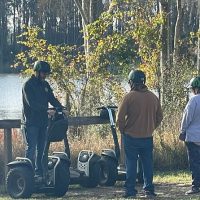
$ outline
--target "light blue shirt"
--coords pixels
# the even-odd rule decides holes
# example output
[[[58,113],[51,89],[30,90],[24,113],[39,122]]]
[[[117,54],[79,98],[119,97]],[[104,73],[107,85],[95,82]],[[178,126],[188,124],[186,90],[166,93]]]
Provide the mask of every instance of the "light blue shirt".
[[[184,111],[181,124],[181,132],[182,134],[186,134],[186,138],[185,141],[188,142],[200,142],[200,94],[198,94],[193,96],[192,96],[190,100],[188,102],[184,110]]]

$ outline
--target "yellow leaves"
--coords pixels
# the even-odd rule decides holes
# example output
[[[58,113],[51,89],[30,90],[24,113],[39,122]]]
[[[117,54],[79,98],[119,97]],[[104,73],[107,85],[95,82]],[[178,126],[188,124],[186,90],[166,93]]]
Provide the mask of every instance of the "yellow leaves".
[[[164,21],[163,14],[162,16],[159,12],[158,14],[154,16],[151,18],[152,26],[156,28],[158,26],[159,26],[164,23]]]
[[[25,69],[24,73],[27,74],[32,74],[33,73],[33,69],[32,68],[29,68]]]
[[[98,46],[103,46],[104,44],[103,39],[100,39],[98,42]]]
[[[148,82],[147,83],[150,88],[155,87],[157,80],[157,73],[159,62],[161,43],[159,30],[160,26],[163,22],[162,16],[158,13],[157,15],[150,17],[146,20],[145,18],[135,18],[134,24],[135,23],[136,24],[134,29],[132,30],[131,34],[134,39],[138,45],[138,55],[140,56],[141,60],[139,67],[146,72],[148,79],[147,77]]]
[[[27,68],[24,73],[30,73],[31,71],[30,67],[32,63],[36,60],[44,60],[50,63],[50,64],[52,68],[53,74],[51,77],[59,83],[63,82],[62,83],[62,87],[64,82],[59,79],[65,80],[69,73],[71,76],[72,74],[71,78],[73,78],[74,69],[71,68],[73,67],[67,67],[70,66],[74,66],[70,64],[73,60],[72,57],[72,52],[75,48],[76,47],[58,46],[52,45],[47,43],[47,41],[42,38],[39,37],[39,34],[42,30],[39,28],[27,27],[27,31],[21,34],[22,35],[18,38],[21,40],[20,43],[29,48],[25,51],[20,53],[16,56],[16,63],[21,63],[22,66],[26,66]]]
[[[117,0],[112,0],[110,6],[111,7],[113,7],[117,5],[118,4]]]
[[[195,36],[195,33],[194,32],[190,32],[190,36],[193,37]]]
[[[25,55],[22,51],[21,53],[18,53],[17,56],[18,59],[21,59],[25,57]]]
[[[196,38],[200,37],[200,29],[196,32],[190,32],[190,37],[192,38]]]
[[[145,73],[147,77],[147,84],[149,88],[155,88],[156,83],[157,79],[156,74],[156,66],[154,65],[148,65],[147,63],[143,63],[139,65],[139,69],[143,70]]]

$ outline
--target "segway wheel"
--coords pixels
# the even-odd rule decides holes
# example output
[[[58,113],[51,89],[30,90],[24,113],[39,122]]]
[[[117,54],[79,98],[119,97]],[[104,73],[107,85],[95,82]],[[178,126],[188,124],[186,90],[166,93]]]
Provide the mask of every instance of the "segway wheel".
[[[101,172],[100,176],[99,185],[104,186],[111,186],[115,185],[115,184],[117,180],[118,172],[117,168],[118,164],[117,166],[117,161],[109,157],[103,156],[102,158],[101,156],[100,162],[101,168]]]
[[[46,194],[47,196],[60,197],[64,196],[68,190],[70,181],[70,169],[69,171],[70,164],[67,162],[63,160],[61,160],[61,161],[58,165],[56,169],[55,176],[55,184],[54,188],[52,192]]]
[[[91,188],[95,188],[99,183],[100,177],[100,173],[101,169],[99,161],[97,161],[91,166],[89,176],[88,178],[84,178],[80,183],[80,184],[82,187]]]
[[[6,179],[6,186],[8,194],[13,198],[28,198],[32,195],[34,187],[34,177],[32,169],[30,169],[27,167],[14,167],[16,168],[12,168],[8,173]]]

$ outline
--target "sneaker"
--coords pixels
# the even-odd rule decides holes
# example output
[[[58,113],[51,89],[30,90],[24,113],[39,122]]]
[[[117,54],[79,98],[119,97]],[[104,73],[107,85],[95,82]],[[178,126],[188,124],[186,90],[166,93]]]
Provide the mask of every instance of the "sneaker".
[[[136,198],[136,194],[132,194],[126,193],[123,195],[123,198]]]
[[[200,189],[197,187],[192,187],[190,190],[185,193],[185,195],[195,194],[200,192]]]
[[[145,191],[145,197],[148,198],[156,197],[158,195],[153,191]]]

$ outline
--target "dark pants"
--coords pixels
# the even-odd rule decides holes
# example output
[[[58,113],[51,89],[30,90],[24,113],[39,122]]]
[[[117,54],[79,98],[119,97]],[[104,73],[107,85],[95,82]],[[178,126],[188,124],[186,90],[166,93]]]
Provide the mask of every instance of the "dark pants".
[[[31,160],[33,165],[35,169],[35,173],[39,175],[42,175],[42,164],[41,162],[45,144],[46,136],[46,127],[27,126],[26,126],[25,130],[26,144],[26,149],[25,156]]]
[[[133,195],[137,193],[137,191],[135,188],[137,173],[137,165],[138,155],[140,158],[142,163],[143,171],[144,184],[143,189],[147,191],[151,191],[154,192],[153,177],[153,138],[134,138],[124,133],[123,138],[124,145],[126,160],[126,184],[125,182],[126,193]]]
[[[184,143],[186,144],[188,157],[189,164],[191,173],[192,173],[192,186],[194,187],[198,187],[199,189],[200,185],[200,146],[195,144],[196,143],[189,142]]]

